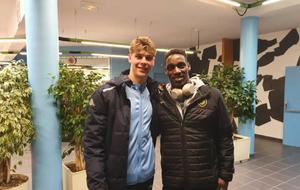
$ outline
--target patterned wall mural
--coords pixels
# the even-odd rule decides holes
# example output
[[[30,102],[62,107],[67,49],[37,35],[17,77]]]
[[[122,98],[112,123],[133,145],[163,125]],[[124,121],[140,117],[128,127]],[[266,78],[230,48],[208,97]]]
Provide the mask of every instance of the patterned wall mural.
[[[257,115],[256,120],[256,134],[282,139],[283,116],[284,102],[284,91],[285,67],[290,66],[300,66],[300,46],[299,39],[300,29],[292,29],[290,30],[282,31],[259,36],[257,61],[257,96],[260,101],[257,106],[256,111]],[[192,69],[192,73],[210,73],[215,65],[220,63],[222,54],[221,49],[221,43],[217,43],[201,46],[197,49],[198,53],[194,55],[189,56],[188,59],[191,64]],[[239,40],[234,40],[233,47],[234,58],[235,64],[239,64]]]

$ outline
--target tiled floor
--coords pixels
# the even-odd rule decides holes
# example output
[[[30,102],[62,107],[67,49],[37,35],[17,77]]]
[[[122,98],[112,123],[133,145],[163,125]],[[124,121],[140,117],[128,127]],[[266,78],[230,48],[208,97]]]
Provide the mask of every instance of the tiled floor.
[[[255,145],[255,156],[250,160],[235,164],[236,172],[233,181],[230,183],[229,190],[300,190],[300,148],[284,146],[281,143],[272,141],[257,137]],[[30,151],[27,150],[23,158],[16,157],[12,160],[15,162],[22,159],[23,165],[19,167],[17,171],[31,176],[31,158]],[[156,173],[153,190],[161,190],[161,175],[160,164],[159,143],[158,141],[156,150],[157,154],[156,161]]]
[[[284,146],[280,143],[260,138],[256,138],[255,149],[255,156],[249,161],[244,162],[235,165],[236,171],[234,178],[230,185],[230,190],[264,190],[268,189],[275,190],[300,190],[300,148]]]

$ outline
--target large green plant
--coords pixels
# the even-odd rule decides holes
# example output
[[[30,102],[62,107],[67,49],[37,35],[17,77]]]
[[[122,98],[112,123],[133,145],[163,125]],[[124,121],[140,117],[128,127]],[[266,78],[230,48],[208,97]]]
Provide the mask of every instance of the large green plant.
[[[256,100],[255,92],[256,90],[256,86],[254,81],[245,81],[244,70],[237,65],[231,66],[217,65],[210,76],[206,75],[201,76],[208,84],[220,90],[224,98],[227,108],[232,119],[237,116],[242,123],[249,119],[255,119],[255,108],[254,103]]]
[[[64,64],[60,64],[59,75],[58,80],[56,84],[50,86],[49,90],[48,90],[50,94],[54,95],[54,97],[58,106],[58,112],[62,134],[62,137],[70,139],[69,148],[64,152],[63,157],[69,154],[74,150],[75,152],[75,157],[76,171],[80,171],[85,169],[82,143],[85,124],[86,114],[86,110],[89,104],[91,94],[99,87],[101,78],[104,76],[94,72],[90,72],[89,74],[85,74],[83,70],[77,69],[73,69],[69,68]]]
[[[15,154],[19,155],[23,155],[24,149],[28,143],[30,143],[34,136],[34,130],[32,120],[32,113],[30,101],[31,92],[32,92],[28,82],[27,69],[26,65],[22,62],[15,62],[10,64],[0,71],[0,184],[5,183],[9,183],[10,179],[10,171],[12,170],[10,165],[11,157]]]

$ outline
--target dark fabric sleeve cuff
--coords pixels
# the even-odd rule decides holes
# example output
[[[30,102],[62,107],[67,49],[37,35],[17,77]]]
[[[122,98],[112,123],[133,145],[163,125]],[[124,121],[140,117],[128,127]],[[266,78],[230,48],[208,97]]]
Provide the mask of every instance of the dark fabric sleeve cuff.
[[[227,182],[232,181],[233,175],[232,173],[228,173],[222,172],[224,173],[219,173],[219,177],[223,179],[223,180]]]

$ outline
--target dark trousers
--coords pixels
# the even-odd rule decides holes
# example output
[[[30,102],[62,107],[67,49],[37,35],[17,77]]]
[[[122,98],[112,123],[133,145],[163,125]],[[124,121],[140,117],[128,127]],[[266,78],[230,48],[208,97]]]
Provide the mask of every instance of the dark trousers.
[[[141,183],[140,183],[133,185],[128,185],[126,189],[127,190],[152,190],[153,178],[150,179],[145,182]]]
[[[165,186],[163,186],[162,190],[215,190],[219,189],[215,186],[211,187],[206,187],[202,188],[204,187],[194,188],[169,188]]]

